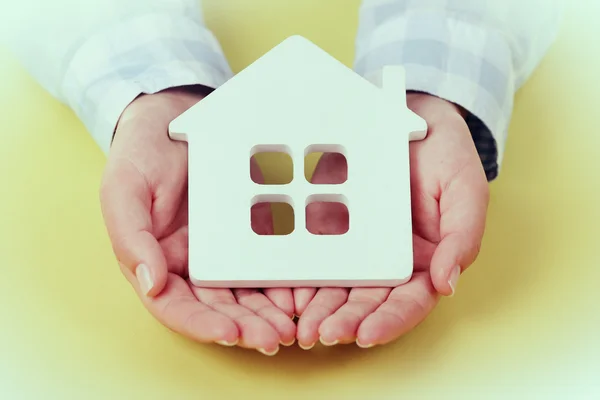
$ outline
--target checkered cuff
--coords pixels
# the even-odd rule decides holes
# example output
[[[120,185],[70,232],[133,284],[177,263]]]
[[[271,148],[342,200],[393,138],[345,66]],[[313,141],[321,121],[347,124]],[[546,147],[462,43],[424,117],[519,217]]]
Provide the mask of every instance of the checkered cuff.
[[[497,177],[513,106],[513,100],[515,84],[510,47],[501,33],[480,26],[463,18],[455,18],[450,12],[422,9],[397,13],[375,7],[373,12],[363,14],[357,40],[355,70],[368,79],[378,75],[385,65],[403,65],[406,70],[407,90],[425,92],[458,104],[468,111],[467,123],[470,129],[488,179],[492,180]]]
[[[108,154],[116,124],[124,108],[141,93],[151,94],[170,87],[189,85],[203,85],[216,89],[233,75],[216,39],[209,30],[197,20],[180,15],[164,13],[147,14],[120,21],[87,39],[74,55],[65,74],[62,90],[69,105],[83,122],[103,151]]]

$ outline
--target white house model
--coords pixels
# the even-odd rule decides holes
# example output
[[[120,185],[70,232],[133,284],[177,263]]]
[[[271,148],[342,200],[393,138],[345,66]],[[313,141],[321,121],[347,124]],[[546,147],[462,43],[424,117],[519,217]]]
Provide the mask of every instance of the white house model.
[[[403,68],[395,66],[385,69],[377,82],[369,82],[303,37],[294,36],[285,40],[184,113],[170,124],[169,134],[172,139],[187,141],[189,148],[189,275],[193,284],[204,287],[316,287],[397,286],[409,280],[413,270],[409,156],[409,140],[424,139],[427,129],[426,122],[407,108]],[[349,230],[343,235],[314,235],[305,228],[305,206],[312,201],[344,202],[349,212]],[[250,227],[250,208],[258,202],[288,202],[294,209],[294,231],[287,235],[259,235]],[[249,170],[250,156],[265,151],[287,152],[293,160],[293,180],[287,185],[260,185],[251,180]],[[338,185],[311,184],[304,176],[304,159],[308,152],[342,152],[348,161],[348,179]]]

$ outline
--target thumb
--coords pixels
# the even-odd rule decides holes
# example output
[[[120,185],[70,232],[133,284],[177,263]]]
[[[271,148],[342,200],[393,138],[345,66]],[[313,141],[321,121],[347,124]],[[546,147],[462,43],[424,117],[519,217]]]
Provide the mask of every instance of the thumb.
[[[465,169],[458,174],[442,193],[440,199],[440,226],[441,240],[434,253],[431,263],[431,275],[434,286],[440,294],[450,296],[454,294],[461,273],[471,265],[478,256],[485,228],[485,223],[489,198],[489,191],[487,182],[480,169],[474,167]]]
[[[123,272],[139,294],[153,297],[160,293],[166,284],[168,272],[165,256],[159,243],[152,233],[152,220],[151,213],[153,196],[150,187],[138,169],[130,162],[121,162],[117,161],[108,163],[103,179],[100,195],[102,212],[113,249]]]

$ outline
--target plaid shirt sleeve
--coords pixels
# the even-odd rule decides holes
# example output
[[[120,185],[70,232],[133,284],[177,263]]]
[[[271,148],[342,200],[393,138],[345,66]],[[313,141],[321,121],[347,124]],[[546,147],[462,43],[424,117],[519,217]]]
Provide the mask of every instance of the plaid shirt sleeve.
[[[34,77],[53,95],[73,109],[104,152],[108,153],[115,125],[123,109],[140,93],[154,93],[168,87],[197,84],[216,88],[233,75],[216,39],[204,24],[198,0],[56,0],[52,1],[20,0],[11,10],[13,16],[1,26],[2,36]],[[496,178],[503,151],[515,92],[531,74],[554,38],[563,0],[513,0],[491,1],[469,0],[362,0],[356,47],[355,71],[370,80],[384,65],[401,64],[406,68],[408,89],[427,92],[457,103],[470,112],[467,120],[489,180]]]
[[[359,27],[356,42],[355,70],[369,80],[375,79],[384,65],[401,64],[406,69],[407,89],[432,94],[462,106],[469,112],[467,122],[489,181],[497,177],[503,154],[515,93],[534,71],[556,36],[564,6],[563,0],[362,0],[359,16]]]
[[[230,78],[232,73],[218,42],[204,24],[198,0],[58,0],[48,1],[20,0],[16,6],[15,24],[1,28],[4,41],[14,52],[25,67],[48,92],[70,107],[75,112],[104,152],[108,154],[116,124],[123,110],[134,98],[143,93],[153,93],[170,87],[186,85],[201,85],[216,88]]]

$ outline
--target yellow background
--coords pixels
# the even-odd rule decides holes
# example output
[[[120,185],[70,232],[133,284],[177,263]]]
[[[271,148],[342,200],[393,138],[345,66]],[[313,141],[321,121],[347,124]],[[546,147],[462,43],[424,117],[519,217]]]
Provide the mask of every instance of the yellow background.
[[[503,398],[518,393],[520,398],[600,399],[600,308],[597,303],[600,278],[599,234],[600,134],[598,123],[599,1],[572,1],[561,37],[518,97],[501,178],[492,184],[492,198],[483,250],[478,262],[462,277],[456,297],[444,300],[424,324],[392,345],[365,350],[350,346],[302,351],[295,346],[270,359],[255,352],[192,343],[161,326],[146,312],[118,269],[109,246],[99,208],[98,186],[105,159],[74,114],[43,91],[6,52],[1,52],[0,99],[0,274],[0,399],[242,399],[298,399]],[[236,72],[291,33],[302,33],[347,64],[351,64],[357,13],[358,0],[312,1],[204,0],[208,21],[220,40]]]

